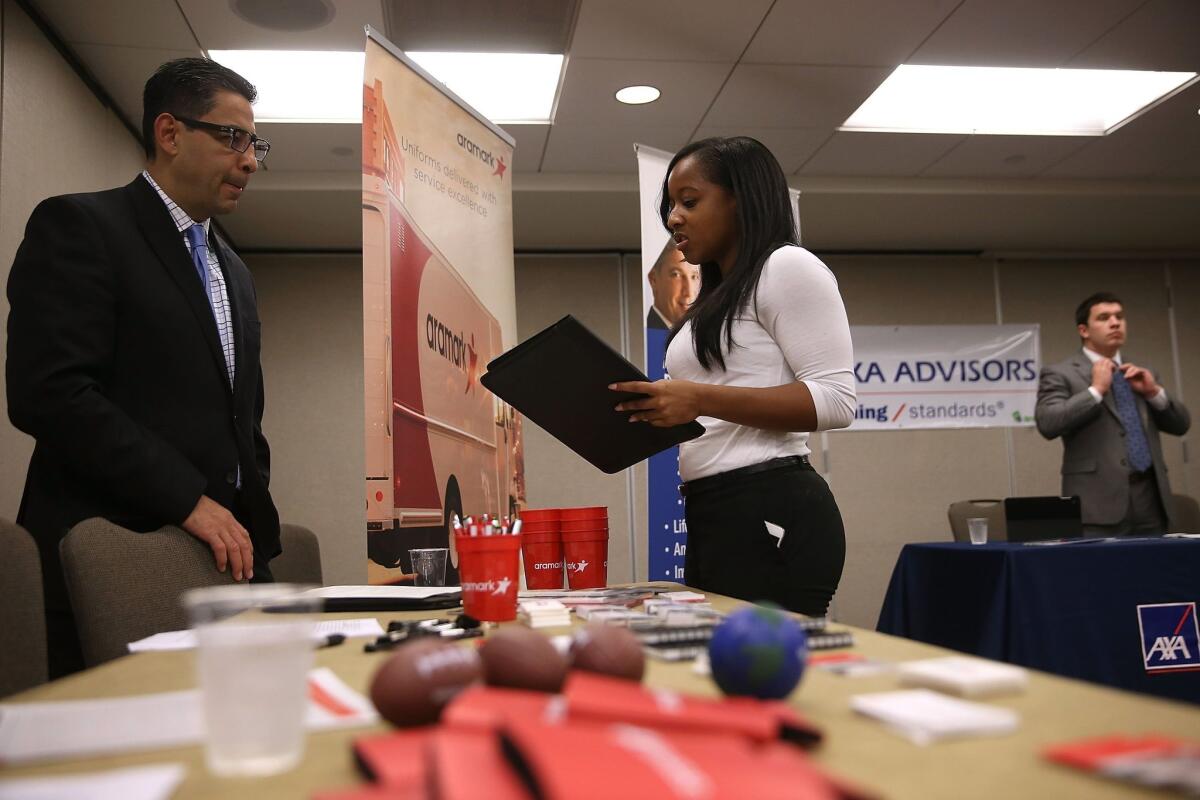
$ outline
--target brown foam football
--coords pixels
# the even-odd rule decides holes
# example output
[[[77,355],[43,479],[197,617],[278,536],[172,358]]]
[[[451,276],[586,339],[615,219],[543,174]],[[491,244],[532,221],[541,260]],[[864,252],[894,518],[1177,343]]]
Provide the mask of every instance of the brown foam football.
[[[483,676],[478,652],[472,647],[462,647],[432,638],[404,644],[375,672],[370,689],[370,698],[381,715],[396,726],[413,726],[431,723],[437,720],[444,705],[457,693]]]
[[[584,627],[575,634],[571,650],[574,668],[590,671],[637,682],[641,682],[645,668],[645,658],[641,644],[633,633],[622,627],[593,624]]]
[[[523,627],[508,627],[498,631],[487,639],[480,651],[485,679],[489,685],[554,693],[560,692],[566,675],[567,664],[565,659],[545,636]]]

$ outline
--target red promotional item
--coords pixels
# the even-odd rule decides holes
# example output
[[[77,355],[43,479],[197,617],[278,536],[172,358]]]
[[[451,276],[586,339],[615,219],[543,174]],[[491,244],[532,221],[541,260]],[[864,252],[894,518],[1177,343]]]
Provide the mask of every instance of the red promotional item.
[[[558,522],[560,518],[560,514],[561,510],[557,508],[546,508],[542,509],[525,509],[521,511],[519,516],[522,521],[523,526],[533,522]]]
[[[501,739],[493,732],[480,732],[462,729],[442,728],[434,734],[433,749],[433,761],[435,796],[441,800],[528,800],[531,796],[503,755]]]
[[[521,536],[512,534],[485,536],[471,536],[456,533],[455,541],[459,559],[459,568],[464,612],[478,620],[500,622],[516,619]]]
[[[605,587],[607,583],[607,566],[608,532],[606,527],[599,530],[571,531],[562,531],[563,550],[569,588],[573,590]]]
[[[549,533],[527,532],[523,529],[521,534],[523,559],[527,588],[532,589],[561,589],[563,585],[563,548],[561,534],[558,530]]]
[[[443,713],[442,722],[443,726],[480,731],[495,731],[511,720],[539,720],[547,722],[562,718],[565,713],[565,699],[560,695],[553,695],[542,692],[477,685],[460,693],[446,707]]]
[[[564,521],[577,520],[598,520],[606,523],[608,518],[608,510],[607,506],[600,506],[596,507],[585,507],[567,508],[559,509],[559,519]]]
[[[764,742],[786,738],[809,744],[819,741],[821,734],[785,703],[760,701],[747,698],[712,699],[649,688],[626,680],[575,670],[569,674],[564,691],[570,719],[629,723],[673,731],[716,732],[739,735],[755,741]]]
[[[409,730],[401,730],[384,734],[361,737],[354,741],[354,756],[361,772],[376,783],[394,790],[411,789],[423,798],[428,781],[429,759],[434,728],[429,727]]]
[[[732,734],[668,731],[620,723],[551,725],[522,721],[509,724],[503,733],[509,743],[509,756],[536,787],[535,795],[543,800],[607,800],[611,798],[654,798],[658,800],[733,800],[843,800],[849,796],[819,771],[800,750],[784,745],[755,746],[748,739]]]
[[[1050,760],[1130,784],[1168,790],[1177,789],[1184,793],[1194,794],[1198,787],[1197,778],[1200,774],[1200,742],[1167,735],[1148,734],[1140,736],[1113,735],[1084,739],[1052,746],[1043,750],[1043,755]]]

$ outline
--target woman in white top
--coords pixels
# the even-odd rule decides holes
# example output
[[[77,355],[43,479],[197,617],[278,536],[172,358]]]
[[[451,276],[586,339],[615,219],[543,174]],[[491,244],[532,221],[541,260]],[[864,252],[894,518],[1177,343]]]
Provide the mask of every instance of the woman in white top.
[[[666,354],[667,381],[615,383],[610,389],[647,394],[646,398],[619,403],[618,410],[633,411],[630,421],[668,427],[698,419],[707,429],[703,436],[680,446],[680,465],[688,531],[685,571],[688,585],[748,600],[768,600],[809,615],[824,615],[840,579],[846,552],[840,512],[825,482],[808,464],[808,433],[848,426],[855,409],[852,345],[846,315],[834,276],[820,260],[799,246],[786,179],[776,159],[759,141],[745,137],[704,139],[684,147],[670,162],[659,212],[686,261],[701,266],[701,287],[697,299],[671,333]]]

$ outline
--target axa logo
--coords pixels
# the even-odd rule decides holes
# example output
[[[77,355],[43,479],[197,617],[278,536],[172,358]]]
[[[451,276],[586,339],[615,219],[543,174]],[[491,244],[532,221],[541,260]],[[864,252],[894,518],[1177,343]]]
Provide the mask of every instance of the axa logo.
[[[505,577],[498,580],[493,580],[470,582],[463,582],[461,587],[464,592],[483,593],[493,596],[502,596],[506,595],[513,584],[512,579]]]
[[[567,571],[583,573],[590,564],[590,562],[586,560],[581,560],[577,562],[567,562]]]
[[[464,372],[467,379],[464,394],[468,393],[477,382],[479,370],[478,353],[475,347],[475,340],[473,332],[468,342],[465,332],[456,333],[431,314],[427,314],[425,325],[427,345],[431,351],[436,353]]]
[[[496,156],[489,151],[484,149],[461,133],[457,135],[457,144],[473,156],[489,166],[493,167],[493,176],[497,176],[502,180],[507,167],[502,156]]]
[[[1139,628],[1144,666],[1147,673],[1200,670],[1200,625],[1197,621],[1196,602],[1137,605]]]

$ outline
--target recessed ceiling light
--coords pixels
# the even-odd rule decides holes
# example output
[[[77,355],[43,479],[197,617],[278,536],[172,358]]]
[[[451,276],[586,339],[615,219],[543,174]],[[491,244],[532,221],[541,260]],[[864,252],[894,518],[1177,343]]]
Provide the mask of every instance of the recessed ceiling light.
[[[622,103],[634,105],[653,102],[659,98],[661,93],[656,87],[643,85],[638,85],[625,87],[615,92],[615,98]]]
[[[1075,135],[1105,135],[1153,104],[1195,80],[1197,73],[1078,69],[1049,69],[900,65],[846,121],[840,130],[974,134]]]
[[[364,53],[360,52],[318,51],[214,50],[208,53],[212,59],[234,70],[256,86],[259,96],[254,108],[256,122],[360,123],[361,119]]]
[[[564,59],[560,54],[438,52],[425,51],[409,51],[405,54],[493,123],[523,123],[550,124]]]

